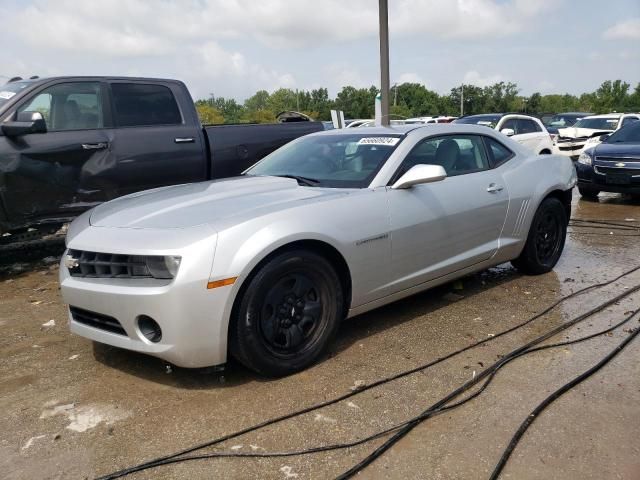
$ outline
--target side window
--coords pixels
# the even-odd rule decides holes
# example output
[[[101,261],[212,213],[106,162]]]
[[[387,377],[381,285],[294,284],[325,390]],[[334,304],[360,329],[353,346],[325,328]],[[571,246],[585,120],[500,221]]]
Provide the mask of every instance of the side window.
[[[502,144],[494,139],[487,137],[484,138],[490,158],[491,167],[493,168],[497,167],[501,165],[513,157],[514,153]]]
[[[518,128],[518,124],[516,120],[517,119],[507,119],[500,128],[500,130],[505,129],[510,129],[514,130],[515,134],[517,134],[521,133]]]
[[[115,109],[116,124],[121,127],[165,125],[176,125],[182,123],[181,115],[175,99],[170,89],[161,85],[129,83],[112,83],[111,88]]]
[[[542,131],[538,124],[534,121],[529,119],[517,119],[518,127],[518,133],[523,134],[540,132]]]
[[[448,176],[461,175],[488,169],[489,164],[481,137],[474,135],[454,135],[428,138],[416,145],[403,161],[399,171],[395,176],[395,180],[412,167],[419,164],[431,164],[443,166]]]
[[[102,95],[100,84],[96,82],[78,82],[76,83],[66,83],[55,85],[46,89],[18,108],[18,112],[40,112],[45,120],[48,131],[59,131],[97,129],[104,127],[104,118],[102,106]]]
[[[621,125],[621,127],[623,127],[639,120],[635,117],[625,117]]]

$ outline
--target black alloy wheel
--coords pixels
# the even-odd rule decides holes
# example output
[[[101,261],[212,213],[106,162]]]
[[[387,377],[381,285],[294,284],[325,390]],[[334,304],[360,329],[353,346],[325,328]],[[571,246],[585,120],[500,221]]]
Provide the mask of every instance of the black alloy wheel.
[[[318,360],[336,333],[343,315],[343,294],[340,280],[332,264],[324,257],[314,252],[303,250],[291,250],[275,255],[256,270],[245,283],[235,306],[229,334],[230,351],[234,357],[247,367],[261,374],[275,377],[287,375],[304,369]]]
[[[565,207],[560,200],[554,197],[547,197],[540,205],[533,218],[525,245],[519,257],[510,262],[523,273],[535,275],[549,272],[557,263],[562,253],[565,244],[568,221]]]

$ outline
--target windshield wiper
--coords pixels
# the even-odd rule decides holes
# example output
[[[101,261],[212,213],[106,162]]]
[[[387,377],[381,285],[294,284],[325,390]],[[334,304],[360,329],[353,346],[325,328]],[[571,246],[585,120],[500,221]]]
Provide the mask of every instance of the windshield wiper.
[[[317,186],[320,182],[319,180],[312,178],[301,176],[287,174],[283,174],[281,175],[275,175],[273,176],[288,178],[295,179],[299,184],[307,186]]]

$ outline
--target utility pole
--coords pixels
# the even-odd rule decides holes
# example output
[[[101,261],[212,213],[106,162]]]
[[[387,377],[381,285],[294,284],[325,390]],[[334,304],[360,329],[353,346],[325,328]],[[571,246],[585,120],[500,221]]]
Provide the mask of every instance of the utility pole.
[[[464,114],[464,84],[462,84],[461,86],[461,90],[460,109],[460,116],[462,117]]]
[[[398,92],[397,87],[398,89],[397,83],[393,85],[394,89],[394,106],[397,106],[397,96]]]
[[[388,0],[379,0],[379,25],[380,47],[381,88],[381,122],[382,126],[390,126],[389,109],[389,94],[390,88],[389,65],[389,48],[388,17]]]

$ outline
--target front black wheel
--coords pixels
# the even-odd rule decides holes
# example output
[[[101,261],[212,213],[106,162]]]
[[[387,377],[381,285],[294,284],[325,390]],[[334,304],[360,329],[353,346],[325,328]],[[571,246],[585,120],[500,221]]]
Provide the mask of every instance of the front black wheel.
[[[535,214],[532,222],[525,246],[520,256],[511,262],[515,267],[524,273],[534,275],[546,273],[553,269],[562,254],[566,238],[567,223],[567,216],[564,205],[556,198],[549,197],[542,202]]]
[[[343,310],[343,295],[340,281],[332,265],[322,256],[309,251],[300,250],[283,253],[274,257],[264,265],[250,278],[236,309],[230,333],[230,351],[242,364],[261,374],[269,376],[284,376],[306,368],[319,358],[337,331]]]
[[[582,197],[588,200],[595,201],[597,201],[600,191],[592,188],[584,187],[578,187],[578,190],[581,196]]]

